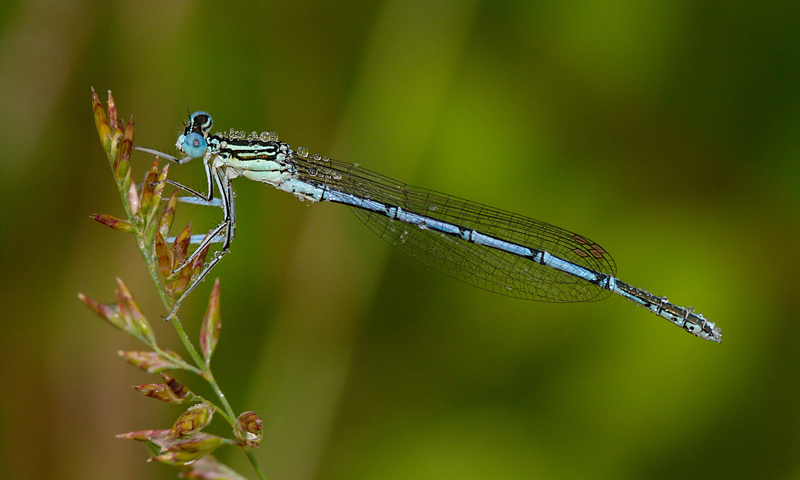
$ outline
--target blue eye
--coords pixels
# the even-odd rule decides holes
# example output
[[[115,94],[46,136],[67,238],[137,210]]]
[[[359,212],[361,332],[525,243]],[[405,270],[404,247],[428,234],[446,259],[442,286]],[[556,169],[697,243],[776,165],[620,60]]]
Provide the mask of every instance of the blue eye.
[[[207,142],[199,133],[189,133],[184,139],[182,147],[183,152],[192,158],[196,158],[203,157],[207,149]]]
[[[189,124],[186,130],[198,133],[208,133],[211,129],[213,125],[213,119],[207,112],[203,111],[198,111],[190,115]]]

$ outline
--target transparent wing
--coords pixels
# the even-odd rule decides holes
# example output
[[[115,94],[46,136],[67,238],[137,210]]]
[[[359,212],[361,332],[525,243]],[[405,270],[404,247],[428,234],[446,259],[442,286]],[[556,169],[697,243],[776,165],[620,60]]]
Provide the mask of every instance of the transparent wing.
[[[614,276],[616,272],[615,262],[603,248],[585,237],[543,222],[441,193],[408,185],[348,163],[317,156],[294,155],[298,178],[308,183],[372,200],[485,234],[516,244],[546,252],[593,271]],[[508,296],[548,302],[573,302],[599,300],[609,295],[609,291],[573,276],[514,254],[465,241],[459,237],[401,222],[369,210],[351,207],[355,214],[378,235],[417,260],[466,283]]]

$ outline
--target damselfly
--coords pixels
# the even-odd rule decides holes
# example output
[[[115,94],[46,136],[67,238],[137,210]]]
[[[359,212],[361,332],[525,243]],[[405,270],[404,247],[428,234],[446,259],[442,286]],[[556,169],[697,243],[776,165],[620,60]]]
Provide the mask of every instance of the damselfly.
[[[220,206],[223,212],[223,222],[205,236],[193,236],[191,241],[199,246],[184,264],[192,262],[198,253],[213,242],[222,243],[221,248],[188,287],[181,298],[190,293],[229,250],[235,231],[235,202],[231,180],[240,176],[271,185],[308,202],[326,201],[346,205],[368,226],[380,236],[416,259],[464,282],[508,296],[548,302],[575,302],[599,300],[615,293],[647,309],[700,338],[721,342],[721,333],[718,327],[691,308],[676,306],[665,299],[616,279],[616,264],[606,250],[584,236],[532,219],[430,190],[410,186],[352,164],[311,154],[303,147],[293,150],[273,134],[248,134],[231,130],[229,134],[210,134],[213,122],[209,113],[198,111],[193,114],[175,146],[187,156],[178,158],[145,148],[137,148],[182,165],[196,158],[203,158],[207,180],[207,193],[201,193],[171,180],[166,181],[193,196],[181,197],[184,202]],[[214,198],[214,185],[220,192],[220,199]]]

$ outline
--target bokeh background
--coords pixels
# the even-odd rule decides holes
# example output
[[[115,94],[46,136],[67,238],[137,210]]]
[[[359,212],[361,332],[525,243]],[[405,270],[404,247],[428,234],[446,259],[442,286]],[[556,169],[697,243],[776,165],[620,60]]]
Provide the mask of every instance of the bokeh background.
[[[127,283],[151,320],[162,344],[180,350],[131,238],[89,220],[91,213],[123,214],[94,126],[89,89],[112,90],[123,118],[136,117],[137,145],[170,150],[188,111],[208,110],[220,130],[275,130],[291,145],[352,162],[392,177],[537,218],[588,236],[614,254],[621,279],[697,309],[723,328],[723,344],[704,342],[619,298],[584,304],[547,304],[516,300],[475,289],[418,264],[376,237],[342,206],[302,204],[291,196],[243,179],[237,182],[239,224],[232,252],[213,272],[222,282],[222,339],[214,358],[215,372],[236,411],[255,410],[264,417],[265,437],[257,456],[271,479],[507,479],[800,478],[800,327],[798,315],[800,256],[800,4],[796,1],[436,1],[426,0],[258,2],[7,1],[0,15],[0,209],[2,288],[0,464],[3,478],[176,478],[174,468],[150,463],[141,444],[113,438],[123,431],[169,427],[181,410],[140,396],[130,386],[160,380],[122,363],[115,352],[139,348],[135,341],[99,320],[75,299],[78,292],[111,302],[117,275]],[[183,320],[194,338],[212,282],[206,281],[185,305]],[[172,179],[201,187],[204,181],[199,163],[170,169]],[[217,455],[245,476],[256,478],[240,451],[229,446]],[[186,206],[180,212],[202,229],[215,225],[217,212]],[[140,179],[151,159],[137,153],[133,164]],[[180,375],[191,388],[209,394],[195,377]],[[210,431],[227,434],[221,418]]]

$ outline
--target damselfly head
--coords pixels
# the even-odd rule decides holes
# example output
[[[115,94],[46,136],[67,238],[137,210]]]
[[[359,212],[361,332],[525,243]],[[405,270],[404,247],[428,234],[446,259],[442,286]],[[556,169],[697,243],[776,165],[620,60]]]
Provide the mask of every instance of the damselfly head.
[[[206,111],[198,111],[190,115],[189,122],[186,128],[185,134],[189,134],[190,132],[199,134],[204,136],[209,133],[213,125],[213,119]]]

